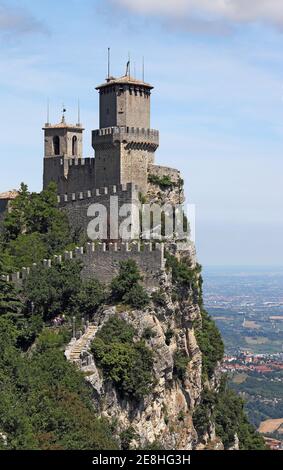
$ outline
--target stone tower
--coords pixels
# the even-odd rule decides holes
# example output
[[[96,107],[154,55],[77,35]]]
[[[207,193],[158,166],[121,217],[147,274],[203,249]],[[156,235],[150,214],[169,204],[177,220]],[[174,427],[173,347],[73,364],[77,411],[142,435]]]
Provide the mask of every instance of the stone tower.
[[[44,162],[43,185],[45,189],[52,180],[57,184],[58,192],[60,194],[70,191],[80,191],[84,183],[90,187],[94,185],[94,178],[93,174],[94,168],[94,162],[85,161],[82,157],[83,149],[83,133],[84,129],[80,123],[74,125],[66,123],[64,113],[60,123],[54,125],[47,122],[43,128],[44,134]]]
[[[150,128],[150,98],[152,86],[127,75],[120,78],[109,77],[104,84],[97,87],[100,96],[99,115],[99,129],[92,132],[92,145],[95,151],[95,188],[107,186],[132,183],[137,184],[141,191],[147,190],[148,166],[154,163],[154,154],[159,145],[159,132]]]

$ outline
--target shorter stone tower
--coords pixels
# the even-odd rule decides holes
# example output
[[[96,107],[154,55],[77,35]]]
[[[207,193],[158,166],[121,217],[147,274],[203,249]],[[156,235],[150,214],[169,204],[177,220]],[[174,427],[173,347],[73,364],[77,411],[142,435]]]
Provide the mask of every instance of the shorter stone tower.
[[[66,123],[64,114],[63,114],[61,122],[58,124],[53,125],[47,122],[44,128],[44,139],[45,145],[44,154],[44,158],[54,158],[61,157],[70,159],[75,158],[82,158],[83,131],[84,131],[83,127],[79,123],[75,125],[71,125]]]
[[[92,144],[95,151],[95,188],[131,183],[135,184],[143,191],[147,190],[148,166],[154,163],[154,154],[159,145],[159,131],[150,129],[150,97],[153,86],[127,75],[119,78],[109,77],[104,84],[97,87],[100,95],[100,128],[92,133]]]
[[[88,187],[92,187],[94,183],[94,159],[82,159],[83,147],[83,133],[84,129],[80,123],[74,125],[66,123],[64,114],[60,123],[54,125],[46,122],[44,129],[44,167],[43,186],[45,189],[52,180],[57,184],[58,194],[75,191],[80,191],[83,186]]]

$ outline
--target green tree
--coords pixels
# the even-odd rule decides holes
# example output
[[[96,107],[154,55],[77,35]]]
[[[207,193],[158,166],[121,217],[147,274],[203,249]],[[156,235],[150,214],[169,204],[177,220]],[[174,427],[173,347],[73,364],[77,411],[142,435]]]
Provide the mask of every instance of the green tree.
[[[121,301],[130,305],[135,308],[142,308],[146,306],[149,302],[149,297],[143,287],[139,282],[143,279],[140,273],[137,265],[135,261],[131,259],[120,263],[120,267],[119,274],[112,280],[111,285],[112,298],[117,301]]]
[[[21,262],[25,265],[36,260],[41,256],[50,256],[55,252],[64,248],[72,241],[66,213],[59,210],[57,199],[56,183],[50,183],[47,189],[38,194],[29,192],[27,186],[22,183],[18,196],[11,202],[11,210],[6,214],[3,224],[4,229],[3,236],[4,247],[15,261],[14,265],[18,267],[22,267]]]
[[[205,310],[201,311],[202,320],[201,324],[195,324],[196,330],[196,335],[197,341],[202,353],[203,377],[203,381],[205,381],[207,377],[211,378],[218,363],[218,362],[222,360],[224,352],[224,344],[220,333],[214,321],[208,314]]]
[[[148,393],[153,379],[152,375],[153,361],[152,353],[142,340],[134,342],[135,330],[125,321],[120,319],[116,316],[112,316],[109,320],[101,329],[97,334],[92,344],[91,350],[99,367],[102,369],[105,378],[112,381],[122,396],[126,395],[130,398],[139,400]]]
[[[23,304],[20,298],[19,294],[13,284],[0,279],[0,316],[4,315],[7,316],[17,316],[21,314],[23,308]]]
[[[71,314],[76,313],[77,306],[74,300],[81,290],[82,282],[80,276],[81,264],[71,261],[67,261],[61,264],[55,264],[49,268],[38,266],[33,268],[24,285],[24,292],[30,304],[33,304],[35,313],[43,315],[44,321],[48,321],[57,315],[62,313]]]
[[[17,348],[17,330],[10,321],[0,317],[0,430],[7,438],[7,446],[0,445],[7,450],[24,450],[29,449],[58,450],[117,449],[118,445],[113,438],[110,426],[106,420],[98,419],[93,407],[91,390],[86,383],[82,373],[73,365],[66,361],[63,353],[60,349],[64,339],[57,333],[44,330],[36,343],[32,353],[23,355]]]
[[[4,241],[8,242],[17,238],[21,234],[25,233],[27,230],[27,219],[28,209],[30,194],[28,191],[28,187],[23,183],[21,183],[19,194],[11,203],[11,209],[5,216],[3,225],[4,231]]]
[[[48,248],[41,234],[35,232],[30,234],[20,234],[15,240],[11,240],[7,247],[7,252],[11,257],[13,259],[13,263],[16,269],[32,266],[33,263],[39,263],[44,259],[48,257]]]
[[[189,362],[189,358],[188,357],[184,351],[176,351],[174,355],[174,363],[173,374],[175,378],[179,378],[180,380],[184,380],[187,368]]]
[[[131,288],[123,297],[123,301],[127,304],[132,306],[134,308],[138,309],[142,309],[148,305],[150,300],[150,299],[147,293],[142,285],[138,284],[137,284]]]
[[[93,317],[94,314],[99,306],[105,302],[107,296],[106,291],[106,287],[96,279],[92,279],[87,281],[82,284],[81,288],[78,293],[76,292],[72,299],[72,304],[76,306],[76,309],[82,317],[84,316]]]

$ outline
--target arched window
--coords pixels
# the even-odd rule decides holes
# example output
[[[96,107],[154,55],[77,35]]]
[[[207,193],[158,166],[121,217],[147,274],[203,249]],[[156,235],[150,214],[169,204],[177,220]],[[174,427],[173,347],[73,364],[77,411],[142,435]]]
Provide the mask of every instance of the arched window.
[[[77,137],[75,136],[73,136],[72,141],[72,154],[73,156],[77,156]]]
[[[60,138],[58,136],[54,136],[53,141],[53,149],[54,155],[60,155]]]

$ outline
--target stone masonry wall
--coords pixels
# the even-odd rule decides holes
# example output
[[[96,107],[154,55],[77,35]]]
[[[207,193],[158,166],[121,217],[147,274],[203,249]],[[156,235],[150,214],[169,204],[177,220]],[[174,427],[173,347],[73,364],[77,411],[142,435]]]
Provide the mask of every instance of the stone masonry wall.
[[[94,187],[94,158],[86,158],[72,159],[59,157],[57,157],[44,159],[44,178],[43,185],[45,189],[51,181],[54,181],[57,185],[58,194],[62,194],[82,191],[86,191]]]
[[[154,175],[159,176],[157,177],[169,176],[171,180],[175,183],[177,183],[180,178],[180,171],[176,169],[168,167],[157,165],[149,165],[148,169],[148,173]]]
[[[65,260],[78,260],[82,262],[83,266],[81,274],[83,279],[87,279],[96,278],[105,283],[110,283],[113,278],[118,274],[120,262],[125,260],[132,259],[136,262],[144,278],[143,282],[146,287],[150,289],[158,287],[160,273],[165,269],[164,244],[160,243],[154,245],[150,243],[142,245],[139,243],[101,243],[97,244],[88,242],[86,247],[78,247],[73,251],[65,251],[64,256],[60,255],[53,256],[53,259],[43,260],[43,265],[48,269],[55,263],[61,263]],[[6,276],[2,276],[2,280],[15,283],[20,286],[37,264],[35,263],[30,267],[25,267],[19,272]]]
[[[101,188],[90,191],[75,193],[59,196],[58,201],[63,210],[67,213],[71,230],[74,232],[83,231],[86,233],[89,222],[95,217],[88,217],[88,210],[91,205],[97,203],[103,205],[106,209],[109,216],[110,216],[110,204],[114,202],[110,198],[116,195],[116,200],[118,203],[118,210],[120,210],[123,205],[132,203],[138,205],[139,205],[139,194],[138,189],[133,183],[129,183],[126,185],[120,185]],[[125,216],[121,216],[118,221],[119,223],[124,220]],[[110,239],[110,234],[108,228],[108,239]]]

